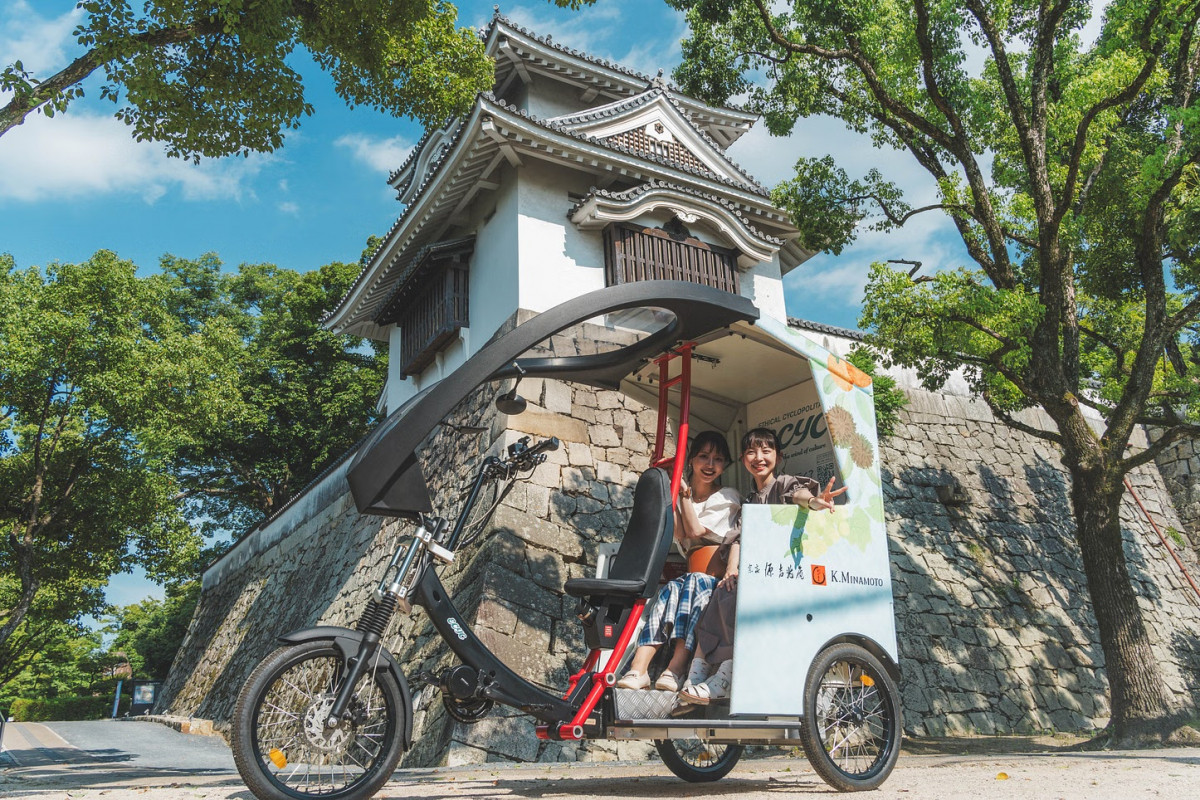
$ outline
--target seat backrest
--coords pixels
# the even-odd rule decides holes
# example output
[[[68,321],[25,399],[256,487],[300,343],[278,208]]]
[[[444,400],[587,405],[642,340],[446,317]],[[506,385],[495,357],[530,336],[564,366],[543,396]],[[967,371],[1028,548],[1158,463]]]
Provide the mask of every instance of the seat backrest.
[[[608,571],[607,579],[644,580],[646,588],[641,593],[646,599],[657,592],[659,579],[672,541],[674,518],[671,501],[670,475],[661,468],[652,468],[643,473],[636,486],[633,506],[628,526],[620,545]]]

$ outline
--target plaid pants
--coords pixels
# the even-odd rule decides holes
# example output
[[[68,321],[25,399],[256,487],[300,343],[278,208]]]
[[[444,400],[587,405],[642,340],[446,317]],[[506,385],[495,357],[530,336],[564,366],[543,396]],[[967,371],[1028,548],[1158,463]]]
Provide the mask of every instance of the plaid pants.
[[[663,644],[673,638],[683,639],[688,650],[695,650],[695,627],[717,584],[717,579],[704,573],[689,573],[669,582],[660,589],[654,605],[638,639],[638,646]]]

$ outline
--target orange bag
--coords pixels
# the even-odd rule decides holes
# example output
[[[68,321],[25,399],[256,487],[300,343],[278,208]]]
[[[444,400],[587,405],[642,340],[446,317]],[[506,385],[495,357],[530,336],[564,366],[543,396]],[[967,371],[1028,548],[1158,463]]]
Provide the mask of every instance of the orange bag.
[[[718,557],[717,552],[721,547],[717,545],[707,545],[696,548],[688,553],[688,571],[705,573],[718,578],[723,577],[726,570],[726,561],[724,557]]]

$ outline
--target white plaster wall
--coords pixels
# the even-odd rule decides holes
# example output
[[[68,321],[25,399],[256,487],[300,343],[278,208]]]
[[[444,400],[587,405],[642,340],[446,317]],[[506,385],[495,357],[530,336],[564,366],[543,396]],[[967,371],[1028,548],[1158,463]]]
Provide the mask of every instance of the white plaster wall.
[[[608,98],[598,98],[587,104],[581,100],[582,90],[578,87],[539,76],[535,80],[532,91],[528,91],[524,99],[526,110],[532,115],[544,119],[575,113],[611,102]]]
[[[524,170],[515,171],[505,168],[496,179],[502,186],[493,193],[485,194],[476,201],[473,213],[477,218],[475,247],[471,262],[469,290],[470,294],[471,353],[486,343],[496,331],[518,309],[518,206],[517,185]]]
[[[396,326],[391,329],[389,341],[389,372],[384,405],[387,412],[392,411],[423,388],[449,374],[473,355],[518,308],[517,181],[511,171],[506,170],[499,180],[501,187],[495,193],[483,193],[471,208],[471,217],[465,230],[447,234],[446,238],[464,235],[474,228],[476,240],[469,271],[469,328],[460,329],[458,340],[446,346],[419,376],[405,379],[400,376],[400,356],[401,334]]]
[[[758,262],[742,274],[740,285],[740,293],[752,301],[762,313],[786,324],[787,317],[780,265],[778,255],[768,262]]]
[[[590,177],[582,173],[542,161],[529,161],[519,172],[517,230],[520,264],[519,308],[540,312],[592,290],[605,286],[603,242],[600,231],[581,231],[565,216],[573,203],[568,193],[584,194],[591,185]]]

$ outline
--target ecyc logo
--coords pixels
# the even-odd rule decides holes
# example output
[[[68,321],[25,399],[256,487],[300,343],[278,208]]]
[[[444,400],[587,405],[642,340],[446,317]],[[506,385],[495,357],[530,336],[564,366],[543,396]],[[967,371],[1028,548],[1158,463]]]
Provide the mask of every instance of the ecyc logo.
[[[451,617],[447,619],[447,623],[454,631],[459,639],[465,641],[467,637],[466,633],[455,618]]]

